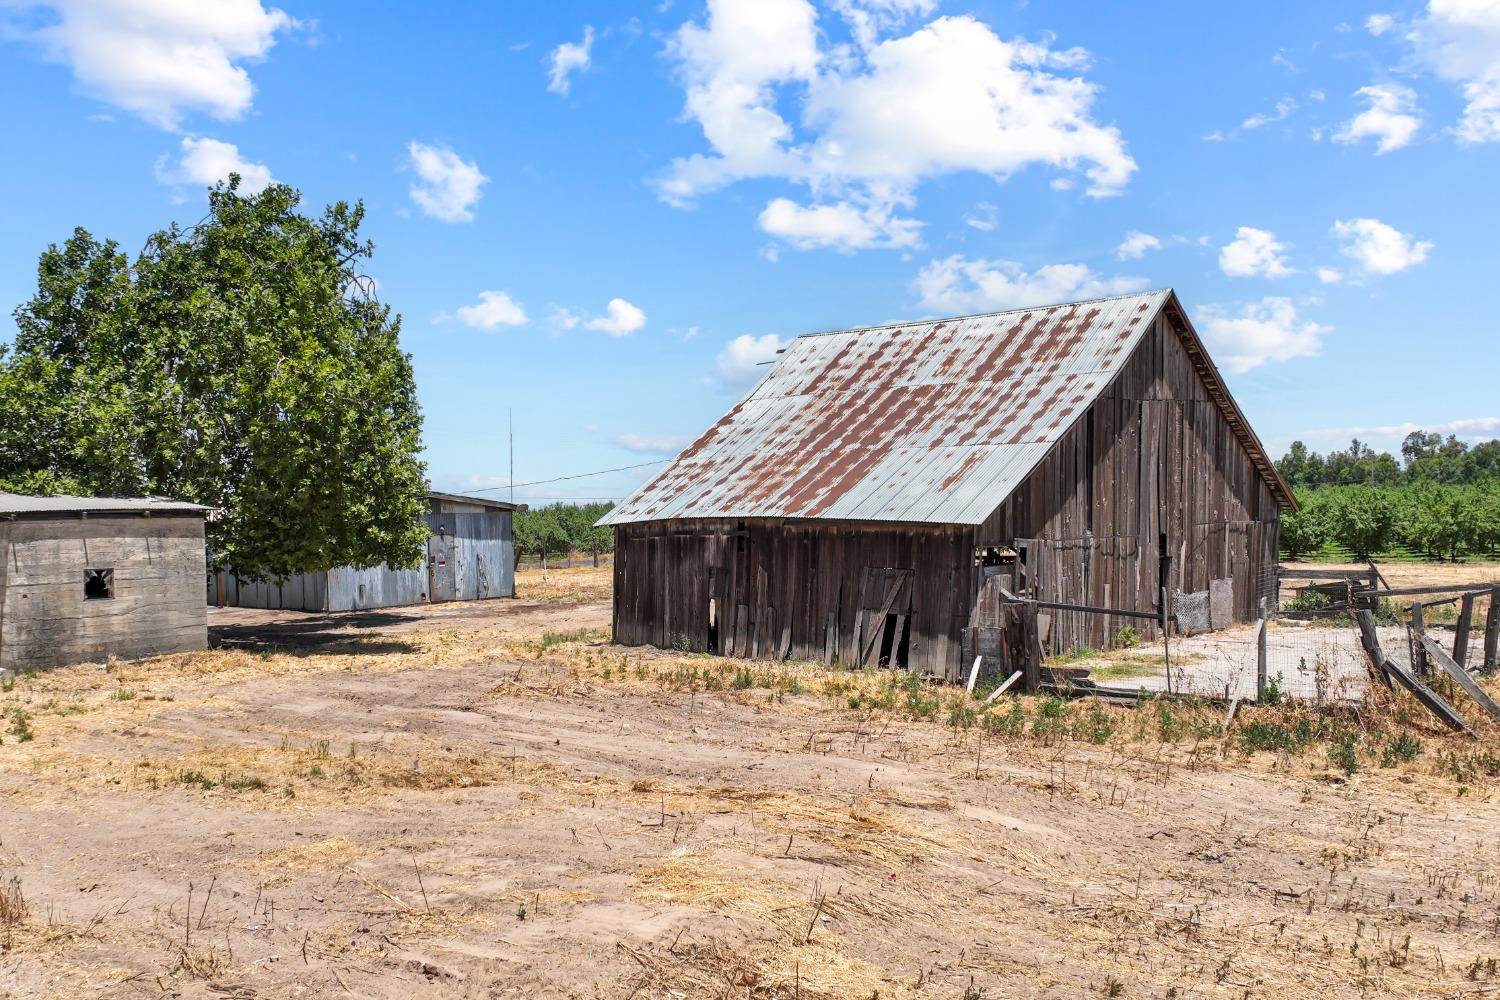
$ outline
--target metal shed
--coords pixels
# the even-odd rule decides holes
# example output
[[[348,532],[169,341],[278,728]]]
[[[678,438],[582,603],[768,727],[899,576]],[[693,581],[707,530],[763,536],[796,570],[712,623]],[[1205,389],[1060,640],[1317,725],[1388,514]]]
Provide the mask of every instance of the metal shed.
[[[340,567],[325,572],[299,574],[279,583],[240,580],[231,570],[219,573],[210,584],[209,603],[238,607],[329,612],[338,612],[449,601],[462,601],[515,596],[515,564],[512,515],[527,506],[479,497],[429,492],[424,520],[430,531],[422,566],[395,569],[384,564],[370,568]]]
[[[1273,581],[1280,510],[1296,503],[1231,396],[1172,290],[1161,290],[1060,305],[806,335],[793,340],[758,384],[660,473],[599,522],[616,527],[614,631],[618,643],[681,646],[747,655],[863,662],[867,652],[856,636],[872,614],[883,621],[890,661],[955,678],[966,625],[985,574],[982,552],[1017,553],[1033,599],[1153,611],[1161,589],[1204,591],[1211,580],[1232,579],[1235,620],[1248,620]],[[1098,623],[1058,615],[1052,626],[1056,645],[1107,643]]]
[[[61,496],[39,497],[0,493],[0,669],[16,670],[201,649],[206,646],[206,612],[200,597],[206,571],[204,530],[207,507],[158,498],[127,499]]]

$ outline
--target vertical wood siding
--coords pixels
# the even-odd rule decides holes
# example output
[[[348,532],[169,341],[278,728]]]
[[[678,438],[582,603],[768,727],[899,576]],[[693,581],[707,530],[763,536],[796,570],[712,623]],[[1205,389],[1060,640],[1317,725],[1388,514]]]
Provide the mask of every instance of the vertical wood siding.
[[[1118,377],[1042,463],[978,530],[980,545],[1030,539],[1027,570],[1041,600],[1148,611],[1159,609],[1160,537],[1165,533],[1171,554],[1168,588],[1184,591],[1207,590],[1212,579],[1232,579],[1235,621],[1249,621],[1256,615],[1259,598],[1273,595],[1279,520],[1276,499],[1200,377],[1165,315],[1159,318]],[[1105,645],[1118,625],[1099,616],[1058,612],[1053,619],[1053,646]],[[1131,622],[1139,633],[1155,635],[1151,623]]]
[[[910,626],[909,665],[945,677],[958,676],[961,630],[967,621],[973,533],[970,527],[867,526],[849,522],[684,520],[623,525],[616,528],[614,632],[616,643],[708,651],[711,599],[720,622],[718,652],[746,657],[824,660],[832,613],[835,661],[853,662],[860,579],[866,567],[913,570],[914,580]]]

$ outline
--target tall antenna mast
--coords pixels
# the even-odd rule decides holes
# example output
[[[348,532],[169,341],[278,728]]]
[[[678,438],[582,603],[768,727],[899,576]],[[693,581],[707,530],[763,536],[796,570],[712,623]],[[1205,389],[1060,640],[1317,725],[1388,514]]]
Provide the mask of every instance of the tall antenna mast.
[[[509,435],[509,471],[508,475],[509,495],[510,502],[514,504],[514,445],[513,422],[513,408],[509,408],[508,413]]]

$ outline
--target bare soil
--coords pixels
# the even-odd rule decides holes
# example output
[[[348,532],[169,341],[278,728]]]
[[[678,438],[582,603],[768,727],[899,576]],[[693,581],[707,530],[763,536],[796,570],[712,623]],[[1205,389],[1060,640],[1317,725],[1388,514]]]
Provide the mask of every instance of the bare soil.
[[[20,678],[0,703],[0,997],[566,997],[570,998],[1457,997],[1500,992],[1500,911],[1493,729],[1478,742],[1445,736],[1400,698],[1343,718],[1367,755],[1346,769],[1321,744],[1252,754],[1244,727],[1323,719],[1294,709],[1248,711],[1225,733],[1220,710],[1154,704],[1136,710],[1003,697],[986,724],[963,693],[896,686],[886,677],[607,646],[607,573],[576,569],[522,584],[523,600],[341,617],[215,614],[218,650]],[[1381,766],[1378,749],[1399,732],[1421,748]]]

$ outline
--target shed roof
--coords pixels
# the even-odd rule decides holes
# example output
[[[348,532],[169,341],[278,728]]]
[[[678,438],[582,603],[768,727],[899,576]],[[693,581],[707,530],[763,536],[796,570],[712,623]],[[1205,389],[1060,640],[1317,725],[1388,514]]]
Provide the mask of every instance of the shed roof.
[[[206,515],[211,508],[196,504],[156,497],[138,498],[83,497],[65,495],[37,496],[0,492],[0,517],[28,514],[139,514],[166,513],[194,513]]]
[[[430,500],[435,500],[478,505],[498,510],[515,511],[525,511],[529,509],[526,504],[518,504],[485,497],[430,491],[425,496]]]
[[[1296,503],[1230,396],[1170,288],[1144,293],[957,318],[860,328],[798,337],[751,390],[674,461],[600,521],[605,525],[680,518],[810,518],[946,524],[979,524],[1014,490],[1112,381],[1165,306],[1173,305],[1174,323],[1215,397],[1284,506]]]

